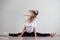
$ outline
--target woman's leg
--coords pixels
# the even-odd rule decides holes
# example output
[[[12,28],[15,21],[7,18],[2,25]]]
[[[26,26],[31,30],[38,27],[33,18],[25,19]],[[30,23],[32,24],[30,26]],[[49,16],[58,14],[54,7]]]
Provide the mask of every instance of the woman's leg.
[[[20,35],[22,34],[20,33],[15,33],[17,34],[11,33],[9,33],[9,36],[16,37]],[[22,36],[23,37],[27,37],[31,36],[31,33],[25,32],[24,33]]]
[[[44,37],[50,36],[50,34],[48,33],[43,33],[45,34],[39,33],[37,33],[37,36]]]
[[[22,33],[15,33],[17,34],[9,33],[9,36],[17,37],[17,36],[21,34]]]
[[[15,33],[17,34],[9,33],[9,36],[17,37],[18,36],[22,34],[20,33]],[[24,33],[22,36],[22,37],[26,37],[30,35],[29,33],[25,32]]]

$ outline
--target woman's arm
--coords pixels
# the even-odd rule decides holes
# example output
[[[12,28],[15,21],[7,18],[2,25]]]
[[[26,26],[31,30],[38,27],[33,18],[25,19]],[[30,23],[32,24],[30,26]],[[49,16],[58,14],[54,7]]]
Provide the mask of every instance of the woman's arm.
[[[36,33],[36,28],[34,26],[34,32],[35,38],[37,36]]]
[[[24,27],[20,36],[21,37],[24,33],[26,31],[26,27]]]

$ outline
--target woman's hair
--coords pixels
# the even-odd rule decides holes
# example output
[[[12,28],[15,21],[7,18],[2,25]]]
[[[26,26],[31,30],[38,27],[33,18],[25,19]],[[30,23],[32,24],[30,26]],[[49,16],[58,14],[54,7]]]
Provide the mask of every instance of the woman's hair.
[[[25,21],[30,20],[34,21],[32,20],[34,20],[34,17],[35,19],[38,14],[39,13],[37,9],[36,11],[34,10],[30,10],[28,11],[34,13],[35,16],[32,16]]]
[[[29,10],[29,12],[33,12],[35,16],[35,18],[38,14],[39,13],[37,9],[36,11],[34,10]]]

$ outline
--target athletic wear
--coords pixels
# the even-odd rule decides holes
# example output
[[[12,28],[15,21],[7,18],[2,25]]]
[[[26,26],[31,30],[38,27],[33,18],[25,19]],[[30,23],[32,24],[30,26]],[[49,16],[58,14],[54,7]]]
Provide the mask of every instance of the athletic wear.
[[[21,36],[24,37],[34,37],[34,35],[35,37],[34,32],[29,33],[27,32],[23,32],[25,33]],[[42,37],[46,37],[51,35],[48,33],[43,33],[45,34],[40,33],[36,33],[37,36]],[[21,33],[13,34],[9,33],[9,36],[17,37],[17,36],[21,35]]]
[[[33,32],[34,27],[36,27],[36,21],[34,19],[31,23],[25,22],[26,31],[29,33]]]

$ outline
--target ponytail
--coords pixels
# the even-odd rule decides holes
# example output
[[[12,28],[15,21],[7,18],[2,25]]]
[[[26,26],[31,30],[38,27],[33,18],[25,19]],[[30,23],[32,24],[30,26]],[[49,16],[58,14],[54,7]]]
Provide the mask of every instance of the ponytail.
[[[35,15],[37,16],[39,12],[37,11],[39,10],[36,10],[36,14]]]
[[[37,16],[39,12],[37,11],[39,10],[34,11],[36,10],[29,10],[29,11],[34,13],[35,15],[36,16]]]

